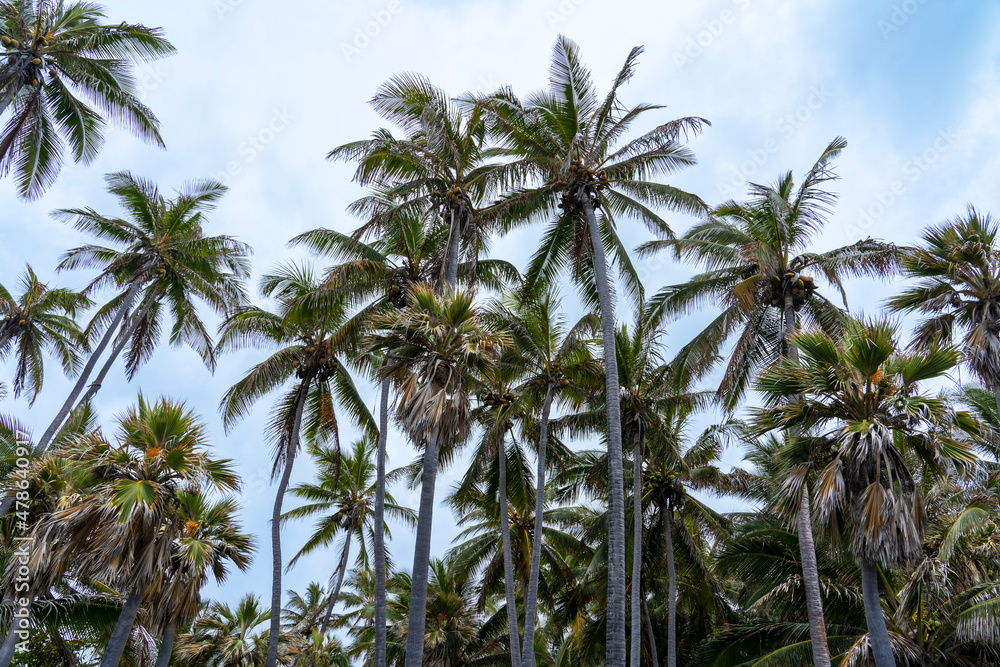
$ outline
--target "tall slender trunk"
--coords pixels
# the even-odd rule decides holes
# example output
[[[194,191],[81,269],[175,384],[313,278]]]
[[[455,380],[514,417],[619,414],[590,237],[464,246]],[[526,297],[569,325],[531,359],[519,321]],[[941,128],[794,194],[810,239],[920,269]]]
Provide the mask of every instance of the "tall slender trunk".
[[[641,590],[642,540],[643,517],[642,506],[642,462],[644,439],[644,435],[640,435],[635,441],[633,456],[633,539],[632,571],[631,594],[631,667],[640,667],[641,661]]]
[[[139,587],[129,593],[101,660],[100,667],[118,667],[127,645],[141,603],[143,592]]]
[[[385,463],[388,425],[388,406],[390,382],[388,378],[382,380],[378,447],[377,458],[377,476],[374,518],[375,584],[374,614],[375,636],[374,661],[373,667],[386,667],[386,642],[387,638],[386,617],[386,566],[384,540]]]
[[[650,654],[652,658],[653,667],[659,667],[658,654],[655,636],[647,603],[645,599],[643,599],[642,604],[644,624],[646,630],[650,648]]]
[[[876,667],[895,667],[896,663],[892,651],[879,595],[878,578],[878,569],[874,563],[864,560],[859,561],[862,578],[862,588],[864,605],[870,644]]]
[[[813,536],[808,482],[803,487],[803,495],[797,515],[797,527],[802,565],[803,583],[805,591],[807,613],[810,630],[810,637],[814,664],[818,667],[831,667],[831,658],[828,645],[822,601],[822,596]],[[795,316],[793,296],[789,293],[785,298],[783,313],[783,335],[786,353],[789,359],[798,362],[798,349],[788,341],[795,328]]]
[[[505,442],[502,438],[498,448],[499,470],[499,478],[500,521],[502,536],[503,555],[510,655],[512,667],[521,667],[521,653],[519,641],[518,619],[515,594],[507,496],[507,466]]]
[[[667,667],[676,667],[677,663],[676,648],[676,618],[677,586],[674,554],[673,547],[671,510],[661,507],[664,528],[668,575],[668,632],[667,655]]]
[[[156,294],[151,294],[146,300],[122,334],[105,363],[81,400],[75,406],[74,410],[92,400],[100,389],[104,380],[133,335],[156,301]]]
[[[16,646],[20,639],[18,635],[18,626],[17,619],[11,619],[11,624],[5,638],[2,647],[0,647],[0,667],[9,667],[15,654]]]
[[[74,387],[61,408],[52,422],[43,434],[38,443],[39,448],[44,449],[55,435],[69,413],[86,384],[88,379],[101,355],[109,343],[114,337],[115,333],[135,299],[141,287],[141,283],[136,279],[130,287],[113,320],[108,326],[97,347],[90,356],[87,363],[81,372]]]
[[[175,621],[171,620],[166,627],[155,665],[155,667],[168,667],[173,649],[175,633]]]
[[[533,541],[528,587],[525,597],[525,625],[522,650],[522,667],[535,667],[534,634],[536,622],[536,608],[540,574],[540,564],[544,525],[544,512],[547,454],[547,432],[553,394],[553,385],[548,383],[542,409],[539,440],[536,480],[536,491]]]
[[[287,489],[297,448],[301,422],[310,383],[312,378],[307,375],[302,381],[296,401],[295,412],[289,438],[284,468],[274,502],[271,525],[272,556],[272,591],[270,625],[265,667],[275,667],[280,633],[282,562],[280,536],[280,520],[283,497]]]
[[[346,537],[341,559],[337,571],[337,581],[327,606],[323,621],[321,625],[320,634],[325,636],[327,630],[332,616],[332,612],[342,587],[349,559],[351,540],[350,532],[348,532]]]
[[[425,445],[422,476],[421,493],[414,553],[411,592],[404,667],[421,667],[423,660],[423,654],[428,586],[434,500],[434,493],[438,463],[438,444],[439,434],[436,428]]]
[[[459,231],[456,227],[455,219],[456,215],[456,211],[452,207],[450,217],[451,217],[448,240],[448,245],[446,255],[446,281],[448,286],[454,290],[457,285],[458,262],[460,247]]]
[[[626,608],[624,484],[618,374],[615,346],[615,316],[604,248],[598,222],[588,195],[584,194],[580,200],[589,226],[602,324],[606,390],[606,406],[608,441],[608,482],[609,488],[608,517],[608,587],[606,643],[606,667],[623,667],[626,663]]]

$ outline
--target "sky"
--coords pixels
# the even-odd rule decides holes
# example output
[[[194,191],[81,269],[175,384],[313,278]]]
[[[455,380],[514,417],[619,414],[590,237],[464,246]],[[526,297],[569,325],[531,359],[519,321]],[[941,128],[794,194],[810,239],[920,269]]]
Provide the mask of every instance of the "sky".
[[[639,1],[559,0],[492,2],[405,0],[300,3],[294,9],[262,0],[175,0],[168,2],[104,0],[108,21],[162,27],[178,54],[138,68],[141,97],[160,119],[167,150],[145,145],[122,129],[110,129],[102,155],[90,166],[69,166],[40,201],[21,203],[9,178],[0,181],[0,283],[12,289],[27,262],[50,284],[80,287],[92,276],[85,272],[54,272],[61,254],[88,240],[49,215],[54,209],[87,206],[112,216],[120,213],[104,187],[103,174],[124,170],[152,179],[168,192],[189,180],[212,177],[228,185],[229,192],[209,218],[207,233],[235,235],[253,247],[253,280],[278,263],[309,258],[284,246],[291,236],[322,226],[348,232],[359,224],[344,209],[365,192],[351,182],[352,168],[324,159],[334,146],[366,137],[384,124],[367,104],[379,84],[401,71],[419,72],[455,96],[510,85],[520,95],[545,86],[552,43],[561,32],[577,42],[602,94],[634,45],[647,47],[623,99],[663,104],[637,132],[680,116],[701,116],[713,125],[689,143],[700,163],[667,179],[713,204],[745,195],[747,181],[771,183],[790,169],[800,178],[833,138],[844,135],[850,143],[837,163],[839,202],[815,248],[823,251],[870,236],[904,244],[916,242],[922,227],[962,213],[967,205],[1000,213],[1000,4],[983,0],[837,0],[773,0]],[[251,350],[223,357],[212,375],[192,351],[162,345],[130,384],[117,366],[96,400],[106,424],[135,400],[137,393],[183,399],[207,421],[216,455],[234,459],[244,481],[242,521],[259,540],[254,566],[206,594],[232,602],[251,590],[267,599],[270,586],[269,520],[275,485],[269,484],[271,447],[261,437],[270,402],[225,435],[217,409],[220,397],[264,353]],[[0,411],[19,415],[41,433],[72,386],[51,363],[42,393],[30,411],[24,399],[0,402]],[[635,261],[648,292],[685,280],[693,270],[664,256]],[[303,590],[310,581],[326,581],[337,561],[331,552],[305,558],[284,577],[283,588]],[[846,292],[851,311],[873,314],[899,284],[851,281]],[[494,242],[493,253],[523,267],[540,232],[535,226]],[[709,309],[668,325],[667,356],[684,344],[714,313]],[[442,556],[460,529],[449,509],[436,511],[432,554]],[[393,432],[388,442],[389,468],[410,463],[416,453],[402,435]],[[283,529],[285,561],[303,545],[312,526],[305,520]],[[413,534],[397,526],[390,548],[396,562],[404,567],[412,560]],[[651,238],[643,226],[623,224],[620,232],[630,249]],[[441,500],[462,469],[461,460],[440,476],[436,492]],[[314,477],[306,456],[297,459],[292,484]],[[663,217],[680,234],[695,220],[668,212]],[[418,492],[397,486],[396,501],[417,507]],[[366,385],[363,392],[374,415],[377,408],[375,390]],[[574,293],[566,292],[567,308],[576,308]]]

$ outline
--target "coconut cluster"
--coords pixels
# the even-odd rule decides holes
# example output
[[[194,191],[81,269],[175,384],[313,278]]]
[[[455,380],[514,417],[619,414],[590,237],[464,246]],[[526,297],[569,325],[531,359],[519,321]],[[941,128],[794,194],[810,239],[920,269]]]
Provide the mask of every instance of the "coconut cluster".
[[[0,322],[3,322],[4,324],[16,322],[16,325],[22,327],[27,324],[27,319],[20,319],[19,320],[20,316],[12,314],[11,315],[5,316]]]
[[[791,294],[793,298],[793,307],[795,311],[799,311],[808,297],[817,289],[813,278],[792,272],[788,272],[781,276],[773,275],[770,279],[771,285],[768,299],[771,306],[782,309],[786,295]]]
[[[592,208],[597,209],[601,207],[601,200],[597,193],[605,189],[608,183],[606,172],[602,169],[596,169],[585,166],[581,160],[576,159],[569,166],[568,174],[558,177],[550,185],[556,191],[562,191],[563,195],[558,206],[568,215],[583,213],[578,198],[581,192],[590,196]]]
[[[395,307],[401,309],[405,308],[409,306],[409,297],[407,291],[407,281],[404,275],[393,275],[389,282],[388,291],[388,301]]]
[[[40,35],[35,38],[33,48],[5,35],[0,37],[0,45],[9,50],[14,51],[8,53],[7,60],[9,64],[15,64],[18,60],[29,59],[22,78],[23,83],[36,87],[40,85],[44,63],[43,59],[37,49],[49,45],[49,40],[45,37]],[[50,74],[54,75],[54,70],[50,70]]]
[[[491,392],[487,392],[481,396],[480,401],[486,408],[505,408],[509,407],[515,402],[516,398],[512,393],[507,392],[503,393]]]
[[[297,367],[296,372],[296,377],[303,380],[306,376],[307,372],[311,372],[314,378],[321,382],[328,380],[336,371],[338,367],[338,363],[336,359],[328,355],[325,350],[320,350],[317,358],[317,351],[318,349],[313,341],[309,340],[303,351],[307,356],[305,363],[295,360],[292,364]]]

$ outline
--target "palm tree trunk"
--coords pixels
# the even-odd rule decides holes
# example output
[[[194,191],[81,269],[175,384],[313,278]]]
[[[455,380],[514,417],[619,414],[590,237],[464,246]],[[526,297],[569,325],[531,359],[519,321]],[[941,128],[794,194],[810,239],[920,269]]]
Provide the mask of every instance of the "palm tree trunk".
[[[876,667],[895,667],[896,663],[892,652],[879,595],[877,566],[873,563],[862,559],[859,563],[862,577],[862,588],[864,605],[870,644]]]
[[[11,625],[7,633],[3,644],[0,648],[0,667],[9,667],[14,657],[16,646],[19,640],[17,619],[12,619]]]
[[[671,511],[661,507],[664,527],[666,554],[668,574],[668,633],[667,656],[667,667],[676,667],[677,663],[676,650],[676,615],[677,589],[675,563],[673,547]]]
[[[831,660],[825,626],[821,589],[812,530],[811,513],[808,483],[803,486],[803,495],[797,515],[797,523],[803,579],[813,658],[816,667],[831,667]],[[789,343],[789,338],[795,327],[795,314],[792,295],[788,294],[785,298],[783,313],[783,335],[787,357],[798,362],[798,349]]]
[[[631,596],[631,667],[640,667],[641,661],[641,587],[642,541],[643,515],[642,508],[642,457],[644,436],[639,436],[635,441],[633,456],[633,544],[632,567]]]
[[[534,636],[536,621],[536,608],[540,574],[540,564],[544,525],[544,505],[547,458],[547,432],[553,392],[553,385],[548,383],[541,415],[537,466],[534,526],[534,538],[532,544],[532,558],[530,566],[528,589],[525,596],[525,624],[522,651],[522,667],[535,667]]]
[[[281,589],[282,565],[280,535],[280,518],[283,498],[288,485],[298,444],[300,427],[309,387],[312,378],[308,374],[302,381],[296,403],[295,412],[288,442],[288,448],[283,472],[276,495],[272,515],[271,537],[272,543],[272,592],[270,626],[267,653],[265,667],[275,667],[280,633]]]
[[[337,571],[337,583],[330,597],[320,631],[321,635],[325,636],[327,630],[332,616],[332,612],[341,590],[349,559],[351,540],[350,531],[346,536],[345,543],[341,559]]]
[[[500,522],[502,537],[504,570],[511,666],[516,667],[521,667],[521,649],[519,642],[518,620],[515,594],[507,496],[507,466],[505,442],[502,437],[498,448],[499,474]]]
[[[421,492],[413,565],[410,604],[408,620],[405,659],[405,667],[421,667],[423,660],[423,654],[428,586],[434,500],[434,493],[438,463],[438,444],[439,434],[436,428],[426,443],[423,461]]]
[[[647,602],[643,599],[642,604],[644,621],[644,625],[646,630],[648,639],[650,646],[650,654],[652,658],[653,667],[659,667],[657,646]]]
[[[171,620],[166,627],[155,665],[155,667],[168,667],[173,650],[175,631],[175,621]]]
[[[589,197],[585,195],[579,199],[588,220],[602,323],[604,359],[606,382],[606,404],[608,443],[608,587],[606,643],[606,667],[624,667],[626,660],[626,631],[625,614],[626,608],[624,484],[618,374],[614,335],[616,323],[604,248],[598,222]]]
[[[100,667],[118,667],[130,637],[132,630],[142,599],[142,590],[138,587],[129,593],[101,660]]]
[[[105,333],[97,347],[90,356],[87,363],[81,372],[73,389],[53,421],[39,440],[38,446],[43,451],[65,420],[83,389],[100,356],[113,338],[118,327],[123,320],[127,311],[134,301],[141,287],[141,283],[136,279],[130,287],[112,322],[109,324]]]
[[[374,516],[375,585],[374,602],[375,645],[373,667],[386,667],[386,641],[387,637],[386,618],[386,565],[384,539],[385,460],[386,452],[388,421],[389,379],[382,379],[382,388],[377,459],[377,477]]]
[[[127,328],[122,334],[104,365],[88,388],[87,392],[74,408],[76,409],[92,400],[101,387],[104,380],[117,359],[128,343],[130,339],[148,313],[156,299],[156,294],[148,296],[140,311],[132,319]]]
[[[811,513],[808,483],[803,486],[803,493],[797,517],[800,551],[807,610],[810,627],[810,634],[814,662],[817,667],[830,667],[831,663],[826,634],[821,592],[815,548],[812,531]]]
[[[460,245],[459,235],[455,225],[455,211],[453,207],[451,211],[451,218],[446,257],[446,281],[448,286],[453,290],[457,287],[458,262]]]

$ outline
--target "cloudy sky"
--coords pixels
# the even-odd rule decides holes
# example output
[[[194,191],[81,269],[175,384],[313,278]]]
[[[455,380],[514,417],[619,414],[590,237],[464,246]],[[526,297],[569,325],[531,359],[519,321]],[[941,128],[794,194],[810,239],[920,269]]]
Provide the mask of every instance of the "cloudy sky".
[[[700,163],[670,181],[714,203],[743,194],[745,181],[770,182],[789,169],[801,175],[835,136],[845,136],[850,144],[838,164],[840,203],[818,245],[822,250],[871,236],[912,243],[922,227],[962,212],[968,203],[1000,213],[1000,5],[986,0],[858,0],[548,1],[472,2],[409,0],[298,3],[294,8],[262,0],[105,0],[109,21],[160,26],[179,51],[174,57],[140,68],[141,96],[160,118],[167,151],[144,145],[121,131],[112,131],[101,157],[89,167],[68,168],[40,202],[18,202],[9,178],[0,183],[0,282],[11,288],[26,262],[53,284],[80,286],[91,276],[81,273],[54,274],[59,255],[85,239],[48,216],[52,209],[87,205],[116,216],[116,207],[103,190],[103,174],[126,169],[153,179],[167,191],[190,179],[215,177],[231,187],[208,226],[210,233],[235,235],[254,246],[254,278],[276,263],[298,257],[283,245],[296,233],[322,226],[348,231],[357,225],[344,211],[363,192],[350,182],[351,168],[323,159],[332,147],[367,136],[382,123],[366,103],[380,83],[402,70],[418,71],[454,95],[511,84],[521,94],[545,85],[550,47],[559,32],[577,41],[603,92],[633,45],[647,46],[636,75],[624,93],[625,101],[668,105],[649,118],[650,126],[678,116],[699,115],[713,126],[691,143]],[[163,346],[129,386],[118,368],[99,396],[99,408],[107,420],[133,401],[137,392],[183,398],[209,422],[218,454],[235,459],[246,481],[244,522],[262,541],[251,573],[234,575],[216,595],[232,602],[248,591],[269,592],[270,556],[266,538],[274,487],[269,486],[270,449],[260,436],[269,403],[226,436],[216,410],[220,396],[260,354],[249,352],[225,357],[212,376],[193,352]],[[29,413],[25,402],[8,399],[0,410],[23,415],[40,433],[70,387],[52,365],[43,393]],[[303,589],[310,581],[325,581],[335,561],[331,555],[304,559],[285,579],[285,588]],[[649,290],[685,279],[691,269],[655,258],[638,265]],[[851,309],[874,312],[893,286],[857,281],[848,292]],[[523,266],[538,233],[529,229],[494,244],[494,253]],[[458,530],[447,509],[435,515],[435,555],[443,555]],[[711,312],[671,325],[668,342],[672,350],[684,343]],[[389,440],[390,467],[406,464],[415,456],[406,441],[395,435]],[[397,529],[391,549],[402,566],[412,559],[412,535]],[[303,544],[310,527],[303,523],[284,530],[286,558]],[[624,228],[623,234],[631,247],[649,239],[643,228]],[[666,219],[682,232],[693,220],[671,213]],[[400,488],[396,499],[416,508],[417,494]],[[308,480],[313,473],[307,464],[297,466],[292,482]],[[439,497],[446,493],[460,466],[439,480]],[[375,392],[365,389],[374,413]]]

